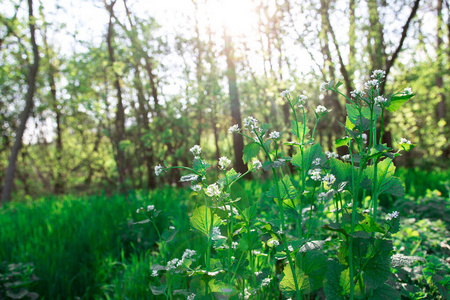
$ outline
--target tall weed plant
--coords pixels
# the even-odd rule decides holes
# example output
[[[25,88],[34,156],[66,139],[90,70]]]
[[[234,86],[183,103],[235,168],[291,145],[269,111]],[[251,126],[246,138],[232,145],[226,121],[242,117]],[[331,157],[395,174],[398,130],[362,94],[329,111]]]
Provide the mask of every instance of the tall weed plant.
[[[191,212],[190,227],[203,238],[203,248],[186,250],[178,257],[171,257],[168,246],[178,231],[172,227],[160,232],[155,220],[160,212],[153,204],[137,210],[147,218],[138,223],[150,223],[159,235],[159,263],[151,264],[152,278],[150,285],[152,293],[170,299],[182,297],[189,299],[273,299],[282,297],[290,299],[309,299],[313,297],[331,299],[399,299],[400,295],[390,283],[393,248],[390,236],[399,230],[399,214],[397,210],[382,216],[378,207],[380,194],[402,196],[404,192],[402,182],[394,175],[395,169],[393,159],[403,151],[409,151],[414,145],[403,137],[393,149],[382,143],[384,131],[383,119],[387,111],[393,112],[414,95],[409,87],[396,94],[381,95],[379,90],[386,73],[376,69],[362,91],[354,90],[349,98],[338,90],[342,83],[323,83],[319,89],[323,92],[334,92],[346,98],[347,118],[342,122],[343,138],[336,140],[336,147],[346,147],[348,154],[340,157],[335,153],[323,151],[321,145],[316,142],[317,124],[331,112],[322,105],[312,108],[306,95],[293,96],[288,90],[281,94],[290,106],[293,116],[290,133],[271,130],[269,124],[261,124],[252,115],[244,119],[244,128],[234,125],[228,130],[232,134],[242,134],[248,141],[243,152],[243,161],[248,164],[248,172],[241,174],[230,168],[231,160],[222,156],[216,164],[221,172],[219,178],[211,178],[207,172],[213,167],[203,158],[201,146],[196,145],[190,149],[194,157],[192,167],[160,165],[155,167],[156,176],[178,167],[186,172],[179,180],[190,183],[192,191],[199,198],[199,205]],[[235,184],[249,172],[271,172],[273,182],[270,188],[261,194],[261,199],[269,200],[272,204],[263,211],[258,203],[248,202],[244,206],[234,191]],[[314,117],[314,126],[309,129],[307,120]],[[282,149],[293,147],[293,156]],[[284,141],[282,136],[292,136],[292,140]],[[292,175],[289,164],[297,171]],[[409,262],[413,258],[403,258]]]

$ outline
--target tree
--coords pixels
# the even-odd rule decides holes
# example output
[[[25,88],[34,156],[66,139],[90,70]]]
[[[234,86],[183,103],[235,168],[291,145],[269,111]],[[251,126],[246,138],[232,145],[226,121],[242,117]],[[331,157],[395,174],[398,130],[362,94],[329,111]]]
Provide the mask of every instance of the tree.
[[[14,179],[14,175],[16,168],[17,158],[22,145],[22,139],[26,128],[26,124],[32,110],[34,101],[33,100],[35,92],[37,75],[39,67],[39,52],[36,40],[36,33],[35,18],[33,14],[33,0],[28,0],[28,22],[30,33],[30,40],[32,48],[33,58],[33,62],[28,66],[27,83],[27,89],[25,102],[25,106],[20,116],[20,123],[16,133],[15,139],[9,159],[8,168],[6,174],[0,202],[10,200],[13,187]]]

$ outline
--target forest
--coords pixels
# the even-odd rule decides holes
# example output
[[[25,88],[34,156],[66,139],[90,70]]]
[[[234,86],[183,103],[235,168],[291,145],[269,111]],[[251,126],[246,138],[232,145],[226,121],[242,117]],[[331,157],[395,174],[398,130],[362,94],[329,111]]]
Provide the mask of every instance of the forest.
[[[446,0],[176,0],[165,1],[109,0],[0,0],[0,299],[416,299],[450,299],[450,201],[450,2]]]

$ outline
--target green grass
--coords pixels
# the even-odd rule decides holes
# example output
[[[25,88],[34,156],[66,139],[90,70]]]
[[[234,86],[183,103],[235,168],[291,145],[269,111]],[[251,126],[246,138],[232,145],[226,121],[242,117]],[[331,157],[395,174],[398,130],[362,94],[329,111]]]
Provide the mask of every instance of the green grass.
[[[181,189],[167,187],[146,193],[140,192],[132,193],[127,199],[117,195],[110,196],[102,195],[87,197],[64,196],[37,199],[33,201],[8,203],[0,208],[0,262],[13,263],[34,263],[35,274],[39,279],[36,284],[28,289],[47,299],[104,298],[149,299],[153,297],[149,289],[149,284],[152,280],[150,266],[158,259],[157,234],[149,224],[133,225],[133,222],[142,220],[142,216],[136,214],[136,208],[153,204],[161,212],[156,222],[161,232],[173,225],[179,231],[172,245],[168,259],[181,256],[185,248],[194,249],[200,252],[204,250],[203,240],[190,230],[189,221],[189,214],[200,200],[192,194],[189,188]],[[417,170],[401,169],[398,174],[405,181],[407,194],[416,198],[426,194],[427,189],[438,189],[445,198],[448,194],[441,178],[450,178],[450,172],[428,172]],[[264,191],[268,190],[267,184],[260,184],[255,181],[246,181],[240,185],[236,185],[232,193],[240,194],[242,207],[248,207],[250,203],[259,203],[262,210],[271,210],[261,198]]]

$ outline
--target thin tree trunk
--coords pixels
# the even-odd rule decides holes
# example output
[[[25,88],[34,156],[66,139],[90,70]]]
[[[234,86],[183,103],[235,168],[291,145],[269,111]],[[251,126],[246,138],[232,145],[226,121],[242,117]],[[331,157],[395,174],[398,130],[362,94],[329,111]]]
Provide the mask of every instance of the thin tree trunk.
[[[233,120],[234,124],[238,124],[239,128],[242,128],[242,121],[241,117],[239,96],[238,92],[236,71],[234,59],[234,54],[231,36],[228,35],[225,30],[224,34],[225,42],[225,52],[227,63],[227,71],[226,75],[228,79],[229,88],[230,104],[231,116]],[[233,142],[235,162],[235,169],[237,172],[244,173],[248,170],[246,165],[244,163],[242,158],[244,146],[243,139],[242,135],[238,134],[233,134]]]
[[[25,107],[20,116],[20,124],[16,132],[16,138],[12,148],[9,159],[8,168],[5,176],[5,180],[0,201],[1,202],[9,200],[12,192],[17,159],[20,150],[22,146],[22,140],[24,132],[26,128],[26,124],[34,104],[33,99],[36,88],[36,82],[39,65],[39,53],[35,35],[35,20],[33,14],[33,0],[28,0],[29,14],[29,24],[33,56],[34,61],[29,67],[29,73],[27,77],[28,88],[27,90]]]

